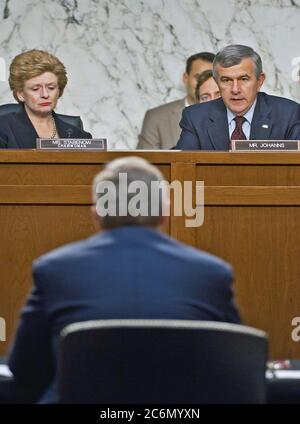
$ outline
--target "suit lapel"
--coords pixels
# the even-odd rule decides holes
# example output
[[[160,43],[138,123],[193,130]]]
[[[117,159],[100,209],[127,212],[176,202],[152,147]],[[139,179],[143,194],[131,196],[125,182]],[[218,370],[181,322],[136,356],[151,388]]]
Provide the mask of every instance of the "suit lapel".
[[[71,128],[69,124],[65,123],[63,120],[59,119],[55,113],[54,111],[53,114],[55,120],[56,128],[57,126],[58,136],[61,138],[74,138],[74,133],[73,128]]]
[[[23,106],[14,116],[14,124],[11,130],[15,133],[16,140],[18,144],[21,149],[25,148],[36,148],[36,138],[39,137],[26,112]],[[78,138],[78,132],[75,127],[70,125],[57,117],[54,111],[53,114],[57,128],[59,137],[62,138]],[[20,140],[21,144],[17,141]]]
[[[36,148],[36,138],[38,138],[38,135],[27,114],[25,111],[24,107],[21,107],[19,111],[14,114],[14,119],[15,121],[12,130],[15,135],[16,141],[20,149],[27,148],[32,148],[30,149]]]
[[[82,131],[78,128],[64,121],[58,117],[57,116],[57,115],[53,110],[53,114],[58,132],[58,136],[61,138],[85,138]]]
[[[266,102],[264,93],[258,93],[257,102],[255,108],[251,125],[250,139],[257,140],[266,140],[270,138],[271,131],[272,127],[272,122],[270,118],[270,112],[271,112],[270,108]]]
[[[215,150],[228,150],[229,144],[229,133],[227,117],[226,108],[222,100],[221,99],[216,101],[215,107],[213,111],[209,117],[207,130],[209,135],[210,140]]]

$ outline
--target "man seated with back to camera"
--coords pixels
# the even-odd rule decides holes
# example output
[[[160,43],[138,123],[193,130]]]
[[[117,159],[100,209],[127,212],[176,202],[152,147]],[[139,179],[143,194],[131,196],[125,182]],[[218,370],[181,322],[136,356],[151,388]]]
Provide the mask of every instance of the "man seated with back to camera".
[[[0,117],[0,148],[15,149],[31,149],[36,148],[36,138],[72,138],[83,139],[92,138],[91,134],[81,129],[62,120],[54,111],[58,100],[62,95],[68,80],[65,67],[59,59],[53,55],[45,51],[37,50],[31,50],[20,54],[15,57],[10,65],[9,84],[15,98],[20,105],[20,110]]]
[[[60,331],[66,326],[76,322],[99,319],[158,319],[207,320],[240,323],[240,317],[233,298],[232,283],[233,276],[231,266],[220,258],[183,244],[162,233],[160,229],[166,219],[162,210],[168,201],[162,190],[158,200],[151,197],[151,185],[160,183],[163,179],[161,172],[145,160],[137,157],[129,157],[113,160],[94,178],[93,189],[94,204],[92,212],[98,232],[87,239],[61,247],[39,258],[33,265],[34,287],[21,315],[20,321],[9,360],[9,366],[13,374],[16,388],[32,387],[23,401],[50,403],[57,402],[57,351]],[[136,181],[145,183],[148,191],[142,201],[147,201],[144,215],[130,214],[130,202],[135,194],[127,188]],[[107,212],[102,206],[108,199],[107,195],[116,207]],[[121,202],[126,205],[127,213],[124,217],[119,210]],[[159,205],[155,216],[151,210],[154,200]],[[113,185],[117,192],[103,189],[103,185]],[[2,390],[2,402],[15,401],[7,395],[5,399]],[[120,183],[121,175],[126,175],[126,184]]]
[[[213,101],[191,106],[183,110],[182,117],[180,124],[182,131],[175,149],[188,150],[220,150],[227,151],[230,147],[230,140],[300,140],[300,105],[292,100],[280,97],[268,95],[259,91],[264,82],[265,78],[262,68],[262,62],[260,56],[251,47],[240,45],[229,45],[220,51],[216,56],[213,63],[213,75],[218,86],[222,97]]]

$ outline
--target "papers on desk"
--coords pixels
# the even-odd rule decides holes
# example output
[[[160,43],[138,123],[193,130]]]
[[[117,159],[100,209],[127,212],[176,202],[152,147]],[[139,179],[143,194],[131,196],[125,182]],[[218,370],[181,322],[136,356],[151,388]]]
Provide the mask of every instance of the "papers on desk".
[[[267,370],[266,373],[266,377],[269,379],[300,379],[300,370]]]
[[[0,377],[13,377],[13,375],[7,365],[0,365]]]

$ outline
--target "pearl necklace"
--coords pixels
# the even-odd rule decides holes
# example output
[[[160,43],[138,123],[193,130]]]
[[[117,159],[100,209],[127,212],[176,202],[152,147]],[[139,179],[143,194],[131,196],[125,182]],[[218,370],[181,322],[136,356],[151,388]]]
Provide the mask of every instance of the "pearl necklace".
[[[55,120],[52,114],[51,116],[52,120],[53,130],[51,137],[53,140],[57,135],[57,130]]]

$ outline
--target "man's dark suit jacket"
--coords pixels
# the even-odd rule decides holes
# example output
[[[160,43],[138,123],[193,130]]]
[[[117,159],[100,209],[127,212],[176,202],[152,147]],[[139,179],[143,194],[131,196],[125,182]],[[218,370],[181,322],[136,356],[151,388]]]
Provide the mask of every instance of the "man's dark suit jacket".
[[[26,112],[24,108],[20,108],[19,112],[14,112],[6,115],[0,116],[0,149],[32,149],[36,148],[36,138],[39,137]],[[79,128],[65,122],[61,119],[53,111],[53,117],[54,117],[58,133],[60,138],[92,138],[91,134],[82,130]]]
[[[33,268],[34,282],[33,291],[22,313],[15,341],[8,364],[20,387],[30,387],[43,402],[56,402],[56,357],[59,334],[66,325],[76,322],[97,319],[169,319],[226,321],[239,324],[240,318],[233,300],[232,287],[232,271],[230,265],[216,257],[180,243],[157,231],[145,227],[127,226],[96,234],[88,239],[59,248],[35,261]]]
[[[184,109],[180,125],[182,129],[181,135],[175,149],[186,150],[218,150],[225,151],[229,149],[229,133],[226,107],[222,98],[212,101],[191,106]],[[257,100],[251,125],[250,140],[300,140],[300,105],[293,101],[284,98],[268,95],[265,93],[258,93]]]

